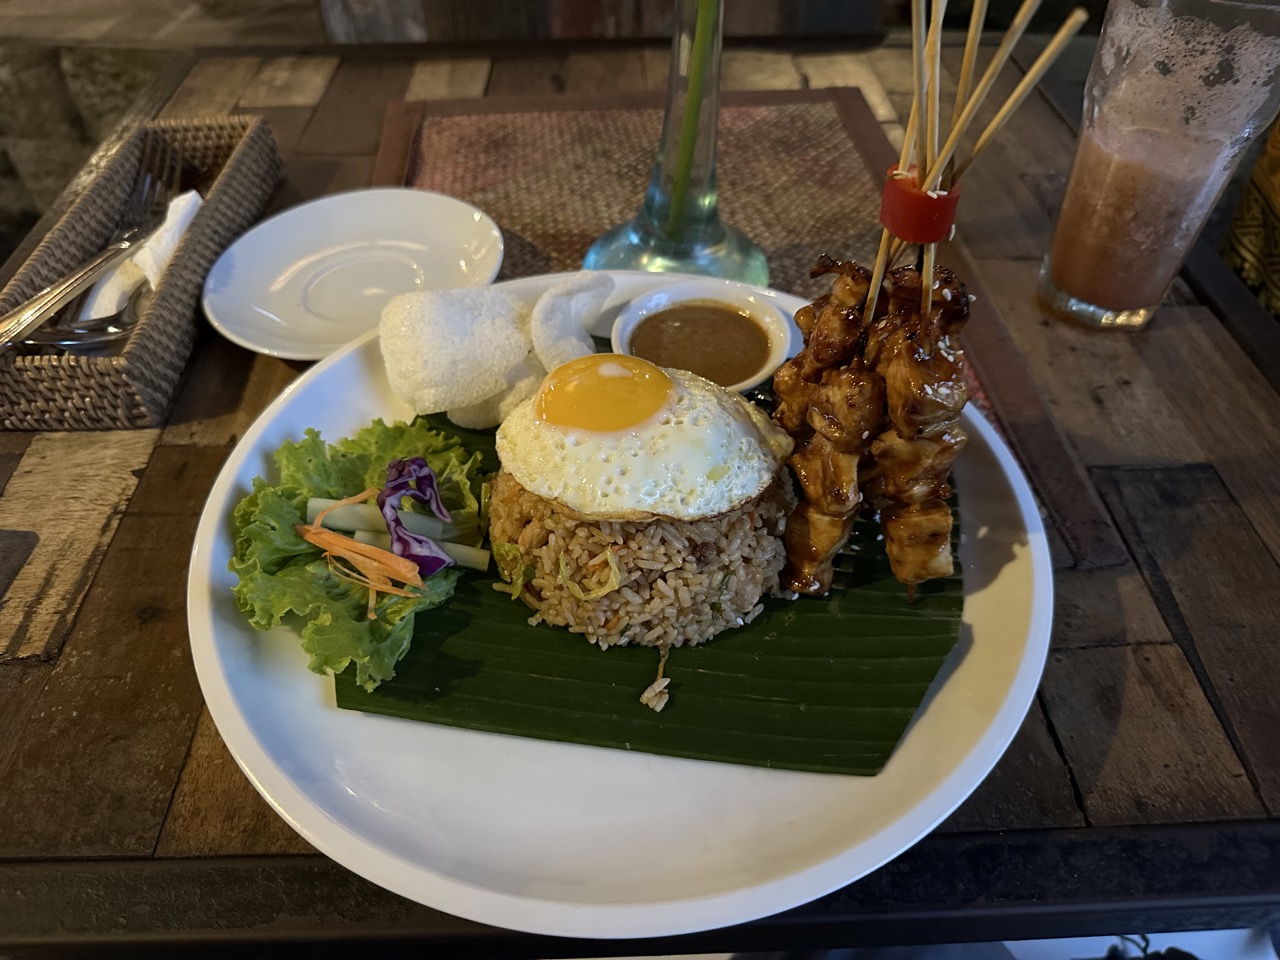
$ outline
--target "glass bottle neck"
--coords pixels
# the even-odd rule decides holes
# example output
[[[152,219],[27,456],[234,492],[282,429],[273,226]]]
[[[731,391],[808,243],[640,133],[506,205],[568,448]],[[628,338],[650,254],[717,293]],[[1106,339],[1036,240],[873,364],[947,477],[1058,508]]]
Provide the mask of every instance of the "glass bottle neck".
[[[644,213],[660,234],[677,237],[715,225],[717,214],[715,174],[721,55],[722,0],[677,0],[671,62],[662,134],[657,159],[645,201]]]

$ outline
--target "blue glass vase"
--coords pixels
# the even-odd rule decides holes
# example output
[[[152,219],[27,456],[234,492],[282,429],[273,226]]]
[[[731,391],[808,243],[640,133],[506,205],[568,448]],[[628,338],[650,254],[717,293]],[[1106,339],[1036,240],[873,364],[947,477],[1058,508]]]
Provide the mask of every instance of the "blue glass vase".
[[[766,286],[769,270],[762,250],[739,231],[720,222],[716,189],[716,152],[722,29],[722,0],[677,0],[671,62],[661,138],[653,173],[641,209],[634,218],[601,236],[589,249],[582,265],[589,269],[624,269],[711,275]]]

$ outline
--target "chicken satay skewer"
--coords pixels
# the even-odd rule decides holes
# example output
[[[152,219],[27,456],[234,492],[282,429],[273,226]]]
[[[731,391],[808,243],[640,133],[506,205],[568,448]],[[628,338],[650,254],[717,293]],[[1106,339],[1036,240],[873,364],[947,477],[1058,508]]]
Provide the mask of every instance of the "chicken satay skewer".
[[[774,416],[801,443],[789,461],[804,495],[787,528],[788,583],[803,593],[824,593],[830,587],[833,557],[844,543],[866,488],[879,506],[891,567],[913,596],[916,582],[948,574],[952,568],[947,476],[966,438],[957,421],[965,400],[962,354],[952,339],[967,317],[968,295],[949,271],[936,265],[938,243],[950,236],[958,193],[951,167],[957,146],[1041,0],[1025,0],[979,84],[970,91],[982,14],[974,14],[962,81],[945,144],[940,148],[940,27],[946,0],[936,0],[932,26],[925,30],[926,0],[912,0],[913,102],[898,165],[886,178],[881,210],[882,234],[873,271],[824,259],[813,272],[841,272],[831,294],[816,301],[808,317],[805,348],[774,377],[779,404]],[[981,148],[1021,101],[1016,95],[984,132]],[[887,271],[913,245],[920,251],[916,267]],[[889,300],[884,318],[875,320],[879,297]],[[875,464],[865,478],[859,473],[868,455]],[[1034,67],[1050,61],[1066,40]],[[1065,24],[1064,37],[1079,27]]]

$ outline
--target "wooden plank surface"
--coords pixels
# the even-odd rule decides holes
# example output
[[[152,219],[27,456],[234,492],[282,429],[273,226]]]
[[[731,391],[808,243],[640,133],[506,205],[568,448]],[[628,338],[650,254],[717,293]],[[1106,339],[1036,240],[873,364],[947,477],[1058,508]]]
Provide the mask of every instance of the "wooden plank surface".
[[[1053,644],[1055,648],[1101,646],[1116,646],[1170,642],[1170,633],[1142,575],[1136,567],[1130,565],[1101,571],[1055,570],[1054,579],[1055,594]]]
[[[162,446],[149,465],[81,609],[64,650],[27,714],[23,736],[0,775],[0,818],[16,827],[0,835],[0,856],[148,856],[153,852],[202,704],[188,647],[185,613],[185,568],[199,514],[191,507],[202,500],[221,464],[223,451]]]
[[[38,537],[20,571],[11,579],[0,607],[0,660],[56,656],[74,620],[81,600],[97,574],[100,563],[123,512],[158,439],[158,429],[102,433],[100,443],[86,444],[79,433],[45,433],[34,436],[0,496],[0,530],[33,532]]]
[[[204,57],[196,62],[185,79],[159,114],[161,118],[182,118],[227,115],[237,105],[242,93],[257,73],[261,63],[260,58],[249,56]]]
[[[184,765],[155,851],[158,857],[231,856],[315,853],[314,848],[299,836],[260,796],[235,764],[206,709],[201,712],[188,757]]]
[[[566,84],[564,75],[565,61],[564,56],[527,56],[523,57],[498,57],[493,60],[487,91],[488,96],[559,94],[565,92]]]
[[[792,56],[786,52],[742,49],[725,49],[722,55],[721,74],[721,85],[723,90],[798,90],[803,88],[803,77]]]
[[[299,374],[308,364],[254,354],[207,329],[201,337],[195,359],[179,392],[162,436],[162,444],[228,447],[240,437],[256,418]]]
[[[1054,419],[1062,426],[1077,456],[1087,466],[1190,463],[1205,460],[1205,452],[1174,409],[1164,386],[1136,349],[1148,334],[1128,336],[1090,330],[1043,316],[1035,304],[1035,287],[1039,264],[1031,261],[974,259],[974,266],[1004,319],[1009,332],[1049,400]]]
[[[385,102],[402,99],[413,73],[413,65],[408,61],[344,60],[338,68],[320,100],[298,146],[299,152],[310,155],[333,155],[347,157],[373,156],[376,152]]]
[[[1204,307],[1163,308],[1137,343],[1143,361],[1165,385],[1169,406],[1215,468],[1273,557],[1280,559],[1280,451],[1261,438],[1280,438],[1280,405],[1265,376],[1248,359],[1241,347]]]
[[[1071,780],[1050,732],[1039,700],[1032,705],[1018,733],[999,763],[965,803],[938,828],[939,833],[1058,828],[1084,825],[1084,815],[1076,801]]]
[[[1197,297],[1219,317],[1254,365],[1268,381],[1273,389],[1280,393],[1280,326],[1275,317],[1239,279],[1218,253],[1206,240],[1202,239],[1194,245],[1186,261],[1183,276]]]
[[[640,49],[625,50],[575,53],[566,56],[563,67],[564,92],[569,94],[633,90],[637,91],[666,89],[666,75],[651,76],[646,68],[646,61]]]
[[[796,70],[803,79],[803,86],[810,89],[834,87],[853,87],[859,89],[878,121],[898,123],[900,119],[866,53],[840,53],[799,54],[794,58]]]
[[[0,779],[0,817],[13,828],[0,837],[0,857],[59,856],[150,856],[166,812],[175,779],[184,760],[200,699],[186,646],[186,630],[182,610],[182,564],[149,547],[120,547],[109,552],[62,654],[33,703]],[[122,520],[120,534],[132,540],[166,545],[170,551],[188,549],[195,529],[194,516]]]
[[[1173,626],[1174,637],[1185,647],[1216,712],[1246,764],[1270,814],[1280,812],[1280,699],[1274,691],[1280,674],[1280,646],[1276,642],[1276,624],[1280,622],[1280,563],[1268,550],[1215,470],[1207,465],[1164,469],[1107,471],[1103,476],[1103,489],[1136,549],[1138,560]]]
[[[0,662],[0,731],[4,731],[4,736],[0,736],[0,771],[5,771],[25,732],[25,725],[52,669],[52,663],[35,661],[18,661],[14,662]]]
[[[1046,519],[1065,547],[1068,555],[1054,565],[1087,568],[1115,566],[1129,561],[1129,556],[1101,506],[1077,456],[1064,439],[1051,402],[1047,402],[1010,335],[1008,311],[1022,310],[1020,303],[996,303],[988,289],[978,283],[980,272],[962,252],[947,249],[944,260],[969,279],[974,298],[971,321],[962,334],[970,361],[1005,434],[1047,514]],[[999,284],[999,278],[992,277],[990,282]]]
[[[285,160],[285,181],[271,203],[271,211],[286,209],[306,200],[366,187],[371,183],[375,157],[361,154],[350,156],[310,156],[296,155]]]
[[[1057,733],[1079,788],[1089,824],[1097,826],[1256,818],[1265,812],[1243,768],[1179,647],[1174,644],[1144,644],[1115,648],[1060,649],[1052,653],[1042,686],[1047,715]]]
[[[313,107],[238,107],[234,113],[261,117],[268,125],[281,155],[286,156],[295,153],[304,131],[312,116]]]
[[[442,57],[416,61],[403,97],[407,101],[477,97],[483,97],[488,83],[491,63],[488,57]]]
[[[338,67],[339,58],[331,56],[287,56],[269,58],[263,61],[239,97],[237,105],[243,108],[292,107],[313,107],[318,103]]]
[[[8,480],[17,467],[30,442],[31,434],[26,432],[16,432],[0,431],[0,495],[2,495]]]

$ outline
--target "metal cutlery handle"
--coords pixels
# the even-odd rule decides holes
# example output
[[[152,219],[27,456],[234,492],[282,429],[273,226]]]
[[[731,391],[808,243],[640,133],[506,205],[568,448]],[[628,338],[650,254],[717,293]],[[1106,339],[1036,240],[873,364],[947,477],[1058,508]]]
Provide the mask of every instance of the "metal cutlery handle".
[[[25,340],[27,336],[54,316],[59,309],[102,277],[105,273],[135,250],[137,245],[137,238],[115,242],[92,259],[14,310],[0,318],[0,353]]]

